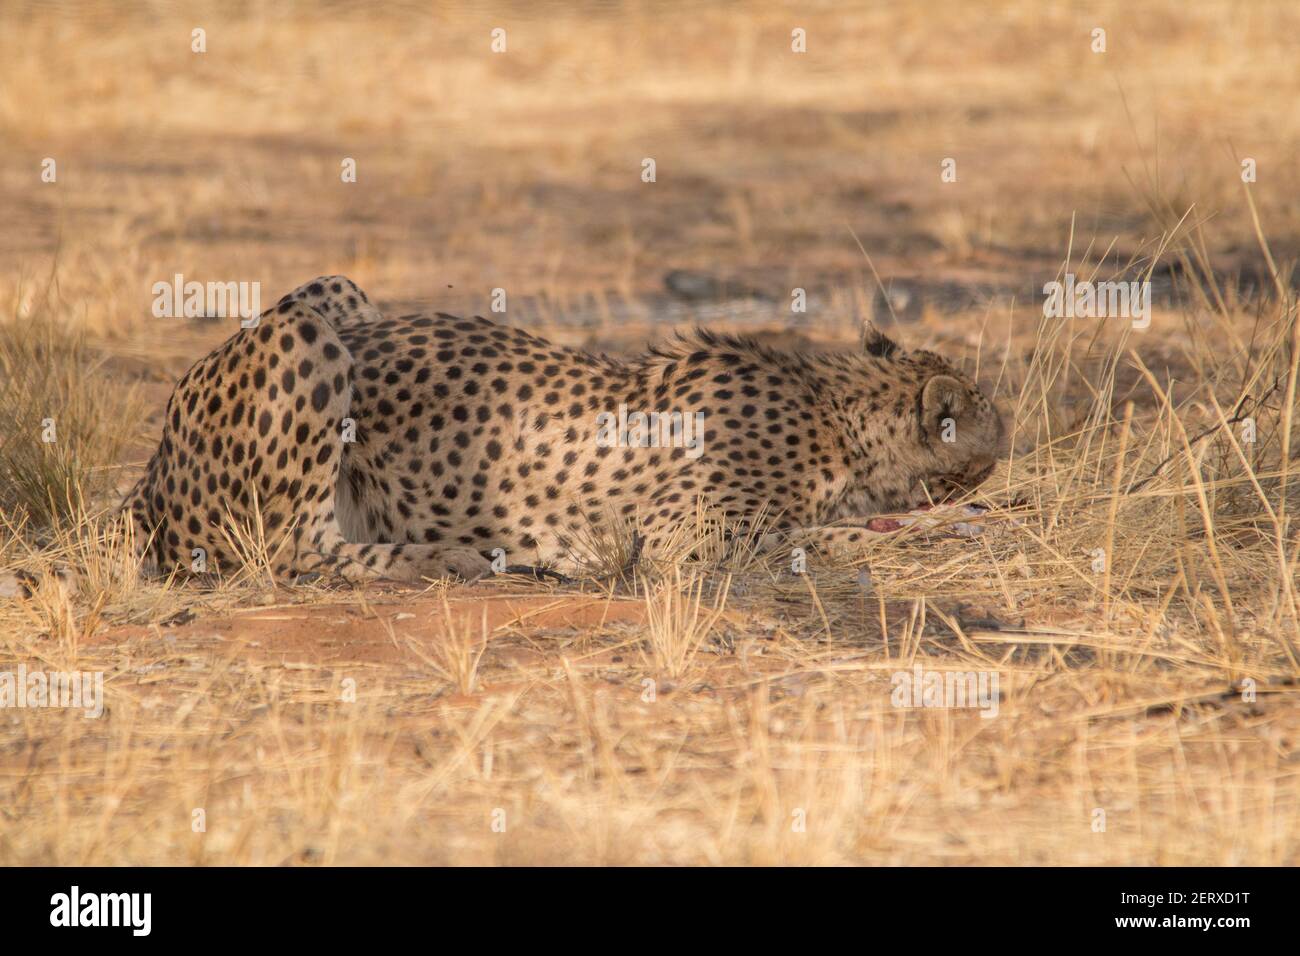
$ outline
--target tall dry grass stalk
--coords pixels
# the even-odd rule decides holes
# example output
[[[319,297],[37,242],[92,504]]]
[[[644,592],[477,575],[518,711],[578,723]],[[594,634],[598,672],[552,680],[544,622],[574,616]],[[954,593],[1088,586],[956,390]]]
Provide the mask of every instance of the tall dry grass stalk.
[[[445,593],[441,594],[440,625],[432,642],[421,641],[409,636],[405,642],[410,651],[426,665],[440,678],[452,686],[462,695],[472,695],[477,691],[479,665],[486,650],[490,636],[485,608],[477,627],[469,615],[456,616]]]
[[[234,568],[215,568],[212,555],[201,555],[208,572],[230,576],[228,580],[235,586],[245,585],[272,590],[279,584],[277,567],[292,557],[292,550],[295,546],[294,531],[299,519],[293,516],[273,534],[268,534],[266,519],[258,491],[253,487],[249,513],[245,516],[236,516],[227,508],[224,522],[219,531],[234,557]]]
[[[674,679],[678,678],[688,671],[710,637],[723,613],[731,580],[730,573],[713,583],[704,572],[674,567],[659,583],[646,586],[645,606],[646,616],[646,642],[649,662],[659,671]],[[706,585],[711,585],[712,594],[706,598]]]

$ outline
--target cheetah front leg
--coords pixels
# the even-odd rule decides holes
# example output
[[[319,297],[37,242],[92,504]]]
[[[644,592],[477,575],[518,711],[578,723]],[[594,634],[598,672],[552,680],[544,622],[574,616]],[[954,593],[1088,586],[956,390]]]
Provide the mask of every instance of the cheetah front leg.
[[[985,513],[982,509],[967,505],[956,508],[939,507],[917,511],[895,517],[881,517],[848,519],[842,524],[794,528],[761,534],[757,543],[757,550],[764,552],[787,550],[794,547],[811,548],[825,554],[855,555],[874,543],[897,534],[904,528],[918,526],[928,532],[975,538],[984,531],[982,525],[964,519],[979,518]]]
[[[757,538],[755,549],[759,554],[790,553],[796,548],[815,551],[827,555],[836,555],[852,557],[861,553],[871,544],[891,535],[891,531],[873,529],[868,526],[871,519],[863,519],[861,525],[797,527],[784,530],[763,532]]]
[[[455,578],[471,581],[481,578],[491,570],[490,563],[479,553],[467,548],[446,548],[417,544],[349,543],[325,522],[323,535],[303,535],[291,572],[297,575],[320,574],[353,583],[362,583],[380,578],[403,582],[418,583],[428,579]]]

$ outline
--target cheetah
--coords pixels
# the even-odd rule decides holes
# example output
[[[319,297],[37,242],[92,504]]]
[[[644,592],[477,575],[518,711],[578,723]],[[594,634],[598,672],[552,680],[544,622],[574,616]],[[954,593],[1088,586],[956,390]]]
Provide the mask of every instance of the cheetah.
[[[869,516],[906,510],[976,487],[994,468],[1005,431],[1001,418],[978,386],[934,352],[905,350],[871,326],[856,354],[781,354],[747,339],[696,330],[627,361],[556,345],[521,329],[449,314],[384,316],[357,285],[341,275],[306,282],[191,368],[177,384],[167,407],[160,444],[123,505],[156,570],[188,566],[196,553],[220,567],[232,563],[229,523],[258,521],[280,574],[411,581],[452,576],[473,580],[489,572],[492,555],[506,553],[513,563],[550,568],[577,568],[577,543],[587,531],[623,525],[651,550],[707,501],[739,528],[765,510],[775,517],[767,533],[824,547],[849,546],[866,536]],[[601,424],[619,409],[682,414],[703,424],[693,447],[656,442],[643,433],[630,442],[601,440]]]

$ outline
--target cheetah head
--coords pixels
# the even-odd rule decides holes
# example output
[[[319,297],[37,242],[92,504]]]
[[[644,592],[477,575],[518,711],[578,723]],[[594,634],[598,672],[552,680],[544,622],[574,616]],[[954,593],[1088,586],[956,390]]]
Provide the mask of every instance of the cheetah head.
[[[990,400],[969,377],[932,351],[905,351],[874,328],[868,328],[864,345],[867,355],[892,365],[889,376],[899,389],[888,403],[876,403],[877,410],[863,433],[875,439],[867,446],[878,450],[887,443],[885,461],[878,461],[872,478],[862,483],[872,489],[867,503],[878,510],[903,511],[957,497],[974,489],[988,477],[1004,450],[1006,431],[1001,416]]]

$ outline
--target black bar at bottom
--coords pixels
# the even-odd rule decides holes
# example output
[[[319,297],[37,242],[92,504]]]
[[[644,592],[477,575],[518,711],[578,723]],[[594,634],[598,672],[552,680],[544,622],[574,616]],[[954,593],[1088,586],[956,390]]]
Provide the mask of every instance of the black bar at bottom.
[[[197,942],[209,946],[253,940],[326,945],[375,942],[378,935],[437,932],[437,938],[544,944],[679,946],[715,939],[733,948],[748,938],[770,945],[779,936],[815,942],[837,937],[878,942],[899,936],[933,943],[1005,939],[1008,933],[1042,930],[1070,943],[1098,938],[1185,941],[1195,936],[1228,946],[1260,930],[1282,932],[1294,907],[1294,871],[1270,869],[611,869],[72,869],[0,869],[0,905],[7,944],[36,936],[55,943],[61,937],[116,939],[129,945],[147,940]]]

